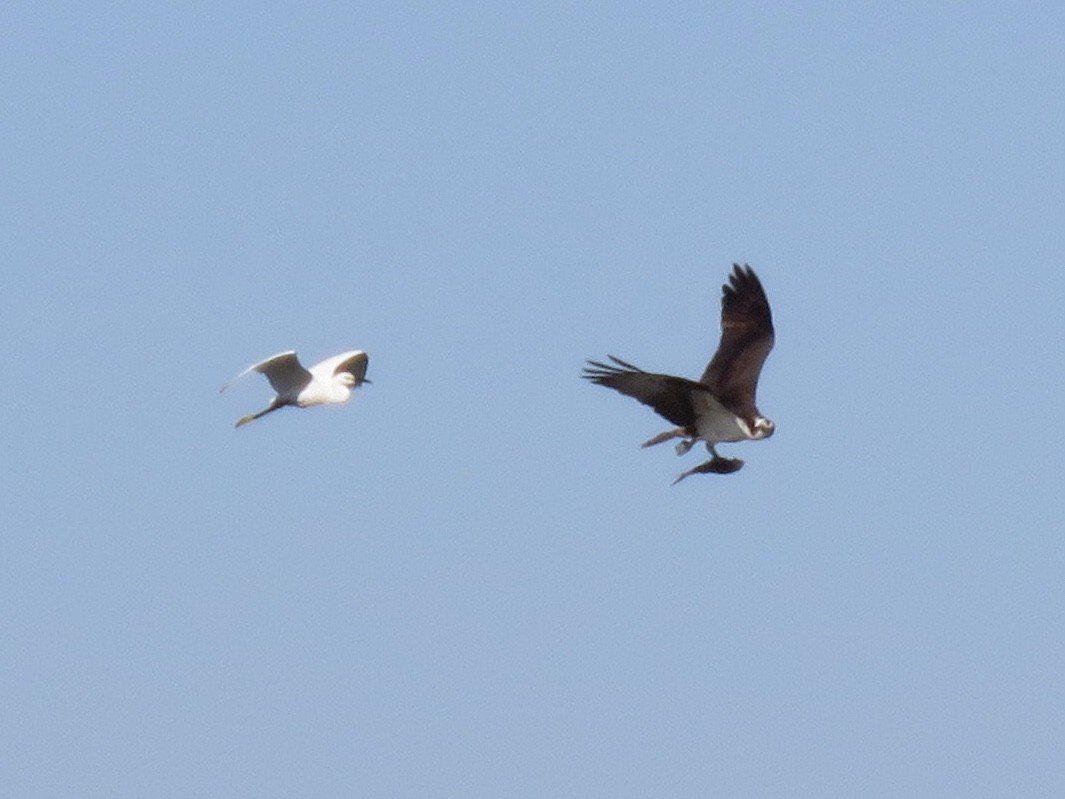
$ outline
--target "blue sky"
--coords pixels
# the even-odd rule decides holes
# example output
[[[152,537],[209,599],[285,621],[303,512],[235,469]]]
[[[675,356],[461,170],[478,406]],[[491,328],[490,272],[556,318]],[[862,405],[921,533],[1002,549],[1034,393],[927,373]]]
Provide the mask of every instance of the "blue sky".
[[[0,795],[25,797],[344,796],[436,797],[853,796],[1057,796],[1065,792],[1065,613],[1061,419],[1065,99],[1060,4],[897,4],[891,9],[849,3],[384,4],[13,3],[0,10],[3,124],[0,326],[10,354],[0,405],[4,529],[0,576]],[[766,284],[779,334],[760,386],[759,407],[778,424],[772,440],[721,447],[748,462],[739,474],[670,481],[702,457],[637,446],[664,425],[647,407],[578,379],[583,360],[614,353],[646,368],[697,377],[716,346],[720,287],[733,261],[750,262]],[[309,362],[354,347],[370,352],[370,385],[347,407],[276,413],[237,432],[232,422],[268,401],[266,381],[252,377],[220,397],[217,388],[249,363],[293,347]]]

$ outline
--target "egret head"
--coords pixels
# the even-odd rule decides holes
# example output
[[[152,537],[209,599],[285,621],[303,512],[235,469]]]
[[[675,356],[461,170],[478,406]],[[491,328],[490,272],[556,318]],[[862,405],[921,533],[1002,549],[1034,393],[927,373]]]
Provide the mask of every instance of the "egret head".
[[[360,380],[355,377],[352,373],[344,371],[337,374],[335,378],[340,385],[350,390],[353,390],[359,386],[365,384],[371,384],[370,380],[364,378]]]

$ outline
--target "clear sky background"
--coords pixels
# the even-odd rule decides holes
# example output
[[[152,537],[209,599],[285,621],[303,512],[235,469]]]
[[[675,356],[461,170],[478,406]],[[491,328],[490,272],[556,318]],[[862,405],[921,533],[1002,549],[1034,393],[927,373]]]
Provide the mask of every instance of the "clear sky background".
[[[0,402],[2,556],[0,569],[0,795],[13,797],[364,796],[378,797],[1065,796],[1065,438],[1061,416],[1065,278],[1065,9],[1061,4],[649,3],[388,3],[9,3],[2,8],[1,330],[8,353]],[[613,353],[648,369],[698,377],[717,344],[720,287],[734,261],[751,263],[768,290],[779,335],[762,377],[759,406],[778,426],[770,441],[721,446],[748,463],[738,474],[670,480],[706,457],[637,445],[668,425],[635,401],[578,379],[583,360]],[[218,387],[250,363],[292,347],[309,363],[352,347],[369,351],[372,381],[349,406],[277,413],[236,432],[231,424],[272,396],[255,375],[219,397]]]

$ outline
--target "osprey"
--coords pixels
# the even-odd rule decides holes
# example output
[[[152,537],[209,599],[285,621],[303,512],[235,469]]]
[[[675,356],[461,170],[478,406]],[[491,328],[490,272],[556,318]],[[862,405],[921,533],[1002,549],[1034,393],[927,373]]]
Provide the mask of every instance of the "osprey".
[[[774,343],[774,332],[769,304],[759,279],[748,265],[734,264],[727,284],[723,285],[721,339],[717,350],[698,382],[681,377],[646,372],[610,354],[611,364],[588,360],[582,377],[635,398],[677,426],[651,438],[641,446],[647,447],[675,438],[684,439],[676,445],[677,455],[684,455],[701,439],[713,458],[681,474],[673,484],[695,473],[729,474],[742,468],[744,460],[720,457],[715,448],[718,443],[769,438],[775,430],[774,422],[760,414],[755,403],[756,389],[760,371]]]

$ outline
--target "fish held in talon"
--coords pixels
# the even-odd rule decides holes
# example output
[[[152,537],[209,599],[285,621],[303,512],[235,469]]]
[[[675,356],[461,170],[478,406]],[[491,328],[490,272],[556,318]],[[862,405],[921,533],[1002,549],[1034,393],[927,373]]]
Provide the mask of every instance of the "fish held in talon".
[[[745,463],[743,460],[734,458],[723,458],[719,456],[715,456],[714,458],[682,473],[673,481],[672,485],[675,485],[687,477],[694,474],[710,473],[719,474],[731,474],[741,469]]]

